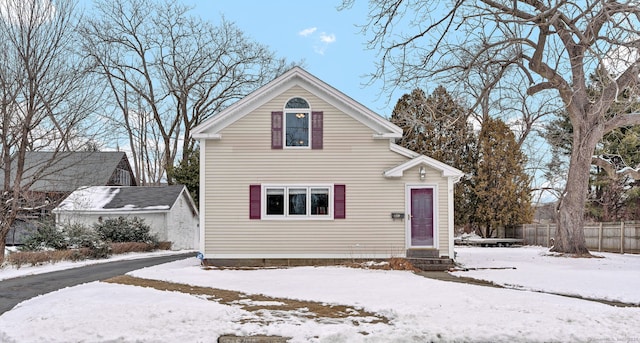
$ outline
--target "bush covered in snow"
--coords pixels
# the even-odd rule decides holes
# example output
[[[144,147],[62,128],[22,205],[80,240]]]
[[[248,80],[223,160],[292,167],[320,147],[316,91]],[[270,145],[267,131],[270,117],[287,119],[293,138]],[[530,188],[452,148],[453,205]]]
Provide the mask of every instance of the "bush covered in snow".
[[[146,224],[142,218],[135,217],[131,218],[119,217],[106,219],[101,222],[94,225],[95,230],[103,240],[116,243],[125,242],[136,242],[147,243],[155,246],[158,242],[157,236],[150,233],[150,226]]]
[[[30,235],[24,242],[23,246],[21,246],[21,250],[31,251],[46,250],[58,250],[67,248],[67,243],[62,229],[55,226],[54,222],[43,222],[38,224],[37,230]]]
[[[28,237],[21,249],[24,251],[42,251],[76,249],[89,249],[83,255],[92,258],[107,258],[110,254],[110,247],[108,243],[102,239],[95,230],[78,223],[71,223],[60,226],[56,226],[52,223],[44,223],[32,235]]]

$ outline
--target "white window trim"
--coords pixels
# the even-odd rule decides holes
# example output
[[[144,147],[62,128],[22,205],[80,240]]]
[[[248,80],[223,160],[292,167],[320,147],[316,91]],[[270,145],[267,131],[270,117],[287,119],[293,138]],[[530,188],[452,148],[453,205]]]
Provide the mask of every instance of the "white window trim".
[[[261,220],[299,220],[306,221],[310,220],[314,221],[319,220],[334,220],[334,208],[335,204],[334,193],[334,184],[263,184],[261,191]],[[307,215],[288,215],[288,190],[293,188],[303,188],[307,189]],[[325,188],[329,190],[329,212],[325,215],[314,215],[310,213],[311,202],[310,197],[312,188]],[[284,215],[267,215],[267,189],[271,188],[285,188],[285,194]]]
[[[287,108],[286,105],[290,100],[296,98],[300,98],[304,100],[309,104],[310,104],[307,99],[303,97],[296,96],[288,99],[285,103],[283,110],[283,116],[282,143],[283,149],[303,150],[307,149],[311,149],[312,143],[311,141],[312,137],[312,117],[311,119],[312,110],[310,105],[308,108]],[[287,113],[295,113],[305,113],[308,119],[307,146],[288,146],[286,137],[287,133]]]

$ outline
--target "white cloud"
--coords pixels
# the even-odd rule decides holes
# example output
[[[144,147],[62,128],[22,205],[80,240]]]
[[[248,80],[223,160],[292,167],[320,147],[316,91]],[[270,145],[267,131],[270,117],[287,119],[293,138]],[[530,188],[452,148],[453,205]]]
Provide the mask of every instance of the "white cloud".
[[[609,72],[613,73],[617,77],[629,68],[633,64],[640,60],[640,50],[636,48],[627,46],[619,46],[613,50],[606,55],[603,61],[603,63]]]
[[[316,35],[317,27],[310,27],[298,32],[299,36],[312,38],[314,42],[313,47],[314,52],[319,53],[317,54],[323,55],[330,44],[334,43],[336,41],[336,37],[334,33],[329,34],[322,32]]]
[[[314,33],[317,29],[316,27],[310,27],[312,28],[307,28],[303,30],[298,33],[301,36],[306,37]]]
[[[327,34],[324,32],[323,31],[320,35],[320,41],[324,43],[328,44],[332,43],[336,41],[336,38],[334,34]]]

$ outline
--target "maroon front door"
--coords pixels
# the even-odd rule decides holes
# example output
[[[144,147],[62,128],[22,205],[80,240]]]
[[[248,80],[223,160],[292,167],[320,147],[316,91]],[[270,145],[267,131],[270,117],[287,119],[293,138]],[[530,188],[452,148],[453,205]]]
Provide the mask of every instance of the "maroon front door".
[[[433,193],[433,188],[415,188],[411,190],[411,211],[410,215],[411,237],[411,246],[434,246]]]

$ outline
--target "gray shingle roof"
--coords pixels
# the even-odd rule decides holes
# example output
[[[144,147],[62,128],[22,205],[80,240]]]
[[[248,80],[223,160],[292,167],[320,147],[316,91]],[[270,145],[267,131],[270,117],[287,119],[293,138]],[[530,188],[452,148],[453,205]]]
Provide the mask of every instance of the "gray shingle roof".
[[[34,191],[61,192],[71,192],[82,186],[108,185],[111,177],[121,161],[125,156],[125,152],[27,152],[25,159],[25,169],[23,177],[23,185],[35,180],[30,189]],[[15,161],[12,166],[15,171]],[[12,171],[12,179],[14,174]]]
[[[114,196],[112,200],[103,207],[105,209],[123,208],[124,207],[140,209],[149,208],[157,208],[165,206],[169,208],[174,204],[185,186],[172,185],[174,186],[154,187],[119,187],[120,191]]]
[[[185,196],[189,196],[185,187],[181,185],[173,185],[171,186],[143,187],[105,186],[83,187],[70,194],[54,211],[95,211],[116,212],[121,211],[125,212],[146,211],[167,211],[174,205],[181,194],[185,193]],[[197,209],[192,208],[193,213],[197,213]],[[193,205],[192,201],[188,201]]]

